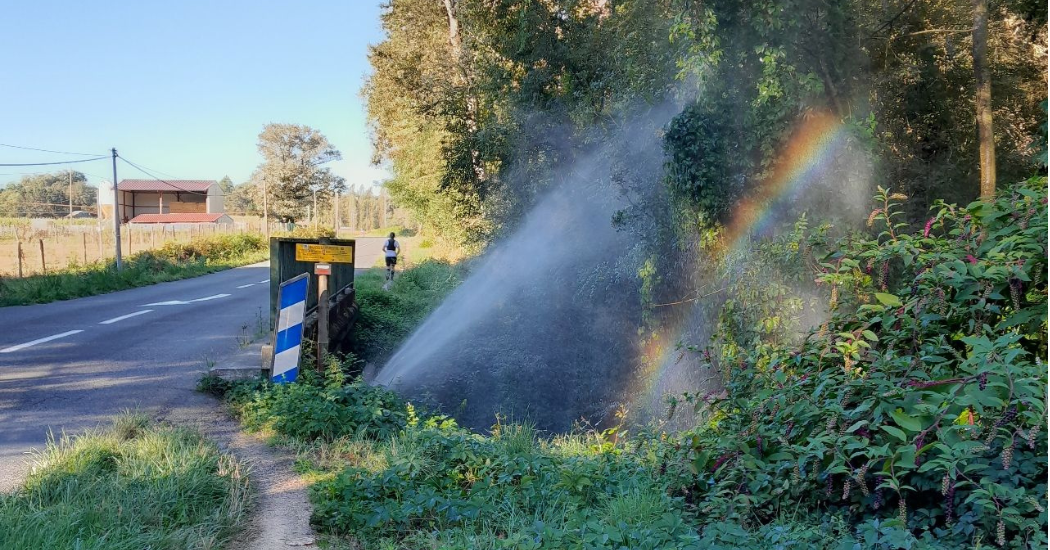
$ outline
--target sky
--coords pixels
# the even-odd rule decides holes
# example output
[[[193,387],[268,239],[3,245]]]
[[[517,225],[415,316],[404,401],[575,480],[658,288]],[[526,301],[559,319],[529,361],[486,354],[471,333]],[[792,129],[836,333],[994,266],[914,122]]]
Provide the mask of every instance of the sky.
[[[163,177],[218,180],[227,174],[236,183],[245,182],[262,159],[257,150],[257,135],[268,122],[306,124],[320,131],[342,152],[343,160],[328,165],[352,186],[365,187],[389,177],[388,170],[370,165],[371,145],[360,91],[369,71],[367,47],[382,40],[379,0],[233,0],[123,1],[43,0],[5,3],[0,24],[0,140],[2,144],[70,152],[107,154],[115,146],[119,155]],[[0,167],[0,185],[19,180],[24,172],[73,169],[86,173],[91,184],[113,177],[109,159],[54,167]],[[64,161],[83,157],[0,147],[0,164]],[[118,162],[118,179],[149,178],[128,165]]]

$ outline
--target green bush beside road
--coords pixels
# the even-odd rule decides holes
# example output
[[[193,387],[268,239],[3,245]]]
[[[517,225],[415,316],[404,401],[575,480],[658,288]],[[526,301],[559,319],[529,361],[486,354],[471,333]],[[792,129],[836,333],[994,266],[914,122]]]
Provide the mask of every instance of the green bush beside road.
[[[82,550],[220,548],[244,516],[250,492],[240,464],[230,455],[223,454],[193,431],[150,423],[143,416],[127,415],[118,418],[111,429],[90,431],[80,436],[65,437],[48,445],[22,488],[11,495],[0,495],[0,548],[7,550],[75,549]]]
[[[238,234],[207,237],[193,240],[187,243],[168,243],[156,250],[139,252],[125,259],[122,270],[118,271],[113,261],[75,265],[59,271],[22,278],[0,278],[0,306],[37,304],[94,295],[170,281],[188,278],[265,260],[269,253],[264,236],[249,234]]]

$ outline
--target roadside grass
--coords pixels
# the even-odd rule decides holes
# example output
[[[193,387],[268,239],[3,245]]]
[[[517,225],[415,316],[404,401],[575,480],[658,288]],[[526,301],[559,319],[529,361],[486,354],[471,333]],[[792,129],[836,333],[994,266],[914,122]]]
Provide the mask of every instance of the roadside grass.
[[[249,501],[248,481],[239,463],[231,455],[223,454],[194,431],[152,423],[143,415],[123,414],[107,429],[96,429],[77,436],[65,436],[48,444],[22,488],[11,495],[0,495],[0,548],[8,550],[56,548],[81,549],[147,549],[221,548],[244,518]]]
[[[277,442],[297,451],[296,469],[311,483],[312,521],[325,535],[330,548],[690,548],[699,540],[680,499],[671,496],[649,452],[632,453],[615,443],[616,430],[545,437],[527,424],[508,423],[498,418],[489,436],[462,429],[449,417],[424,415],[390,391],[344,378],[354,359],[331,362],[324,377],[305,370],[297,384],[276,385],[263,381],[242,381],[220,384],[202,380],[201,390],[224,393],[227,402],[247,428],[268,433]]]
[[[113,261],[98,261],[82,265],[75,265],[43,275],[36,275],[24,278],[0,278],[0,306],[37,304],[88,296],[193,277],[262,261],[268,258],[268,248],[264,236],[250,234],[212,236],[193,240],[187,243],[171,242],[156,250],[139,252],[127,258],[121,271],[117,271]]]
[[[360,309],[353,331],[351,350],[356,357],[366,362],[380,362],[394,352],[396,348],[411,332],[461,281],[465,274],[465,268],[460,264],[430,259],[398,273],[390,290],[384,290],[385,274],[384,270],[372,270],[355,278],[356,299]]]

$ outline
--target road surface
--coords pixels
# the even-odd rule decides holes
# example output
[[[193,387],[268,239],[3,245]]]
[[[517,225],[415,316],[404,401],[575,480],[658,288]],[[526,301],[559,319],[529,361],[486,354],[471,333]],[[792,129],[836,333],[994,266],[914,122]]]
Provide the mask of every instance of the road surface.
[[[216,406],[216,401],[195,391],[196,380],[207,368],[242,350],[247,340],[268,329],[269,267],[263,263],[185,280],[49,304],[0,308],[0,492],[10,491],[20,483],[29,467],[30,450],[44,448],[49,429],[57,435],[104,423],[124,409],[184,417],[194,411]],[[356,265],[371,267],[380,255],[381,239],[359,239]]]

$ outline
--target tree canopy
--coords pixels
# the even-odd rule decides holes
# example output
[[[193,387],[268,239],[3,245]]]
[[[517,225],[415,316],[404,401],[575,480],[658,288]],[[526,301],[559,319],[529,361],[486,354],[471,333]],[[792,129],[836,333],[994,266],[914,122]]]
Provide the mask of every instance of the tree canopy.
[[[341,158],[340,153],[320,132],[308,126],[291,124],[272,123],[265,126],[259,136],[258,149],[264,160],[253,174],[252,181],[265,190],[263,201],[268,212],[280,219],[294,221],[304,218],[316,192],[319,204],[327,204],[336,193],[345,189],[345,180],[334,174],[322,164]]]

